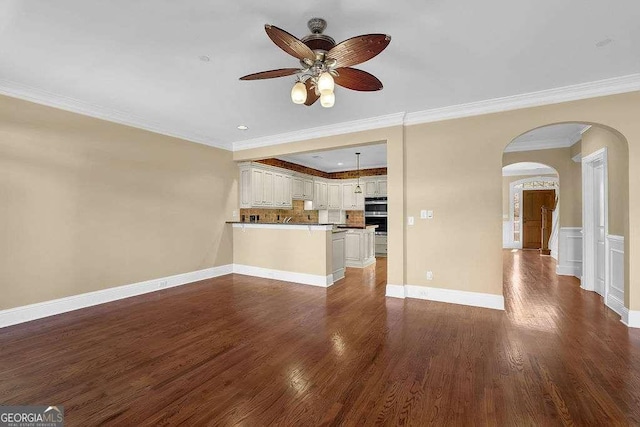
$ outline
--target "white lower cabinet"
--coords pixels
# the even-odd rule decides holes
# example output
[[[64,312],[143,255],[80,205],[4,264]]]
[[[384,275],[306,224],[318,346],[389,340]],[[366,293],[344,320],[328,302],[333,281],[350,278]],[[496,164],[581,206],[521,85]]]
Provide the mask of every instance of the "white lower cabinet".
[[[363,268],[376,262],[375,257],[375,239],[374,228],[369,228],[365,229],[348,229],[345,238],[345,263],[347,267]]]
[[[345,241],[347,233],[344,231],[340,231],[338,232],[334,232],[332,236],[332,266],[331,270],[333,275],[333,281],[335,282],[345,277],[345,259],[346,241]]]
[[[386,256],[387,254],[387,236],[385,235],[375,235],[375,254],[378,255]]]

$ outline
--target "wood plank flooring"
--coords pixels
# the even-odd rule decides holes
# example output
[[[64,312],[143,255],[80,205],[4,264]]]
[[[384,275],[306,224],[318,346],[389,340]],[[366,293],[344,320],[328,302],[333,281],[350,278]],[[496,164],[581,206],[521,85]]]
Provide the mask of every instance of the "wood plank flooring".
[[[346,280],[326,289],[235,275],[231,275],[7,328],[0,329],[0,404],[62,404],[65,408],[67,426],[108,425],[395,425],[640,425],[640,331],[627,329],[596,294],[580,290],[578,280],[554,275],[555,262],[534,252],[504,252],[506,312],[432,302],[385,298],[386,258],[379,259],[377,265],[363,270],[349,269]]]

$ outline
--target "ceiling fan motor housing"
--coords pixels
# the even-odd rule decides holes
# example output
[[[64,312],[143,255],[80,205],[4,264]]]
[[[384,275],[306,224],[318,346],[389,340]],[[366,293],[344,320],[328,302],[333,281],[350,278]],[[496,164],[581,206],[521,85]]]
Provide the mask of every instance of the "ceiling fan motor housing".
[[[322,51],[323,54],[328,51],[336,45],[335,40],[329,36],[323,34],[323,32],[327,26],[326,20],[319,18],[313,18],[308,21],[308,27],[311,32],[312,33],[302,38],[301,41],[314,51]]]

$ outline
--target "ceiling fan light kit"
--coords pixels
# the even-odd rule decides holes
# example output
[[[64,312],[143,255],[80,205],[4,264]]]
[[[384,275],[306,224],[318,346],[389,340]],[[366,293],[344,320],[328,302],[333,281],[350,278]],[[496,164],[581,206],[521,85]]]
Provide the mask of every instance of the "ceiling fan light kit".
[[[383,88],[382,83],[374,76],[364,71],[350,67],[364,62],[376,56],[390,44],[391,37],[384,34],[370,34],[354,37],[337,44],[333,38],[323,34],[327,24],[323,18],[313,18],[307,22],[311,34],[300,39],[277,27],[267,24],[265,30],[270,39],[284,51],[299,60],[300,68],[288,68],[273,70],[251,74],[241,77],[240,80],[257,80],[296,75],[296,81],[291,91],[291,100],[296,104],[312,105],[319,99],[322,106],[330,109],[335,103],[335,85],[358,91],[377,91]]]

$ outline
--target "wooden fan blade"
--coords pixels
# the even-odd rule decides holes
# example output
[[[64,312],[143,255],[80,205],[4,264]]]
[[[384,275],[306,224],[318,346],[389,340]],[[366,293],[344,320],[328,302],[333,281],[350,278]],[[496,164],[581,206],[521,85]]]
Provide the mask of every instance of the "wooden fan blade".
[[[287,53],[300,60],[306,59],[313,62],[315,59],[315,55],[312,50],[296,37],[285,31],[277,27],[268,24],[264,26],[267,34],[275,44]]]
[[[383,34],[370,34],[354,37],[346,40],[338,44],[329,51],[326,55],[327,58],[331,58],[336,60],[335,67],[347,67],[362,63],[376,56],[388,46],[391,40],[390,36]]]
[[[293,68],[283,68],[285,69],[280,69],[265,71],[247,75],[240,78],[240,80],[254,80],[267,79],[288,76],[298,73],[301,69]]]
[[[333,78],[336,84],[349,89],[359,91],[377,91],[383,88],[382,82],[370,73],[354,68],[338,68],[335,70],[339,75]]]
[[[305,84],[307,91],[307,98],[305,102],[305,106],[310,106],[316,102],[319,98],[311,84],[311,79],[308,79],[305,83]]]

